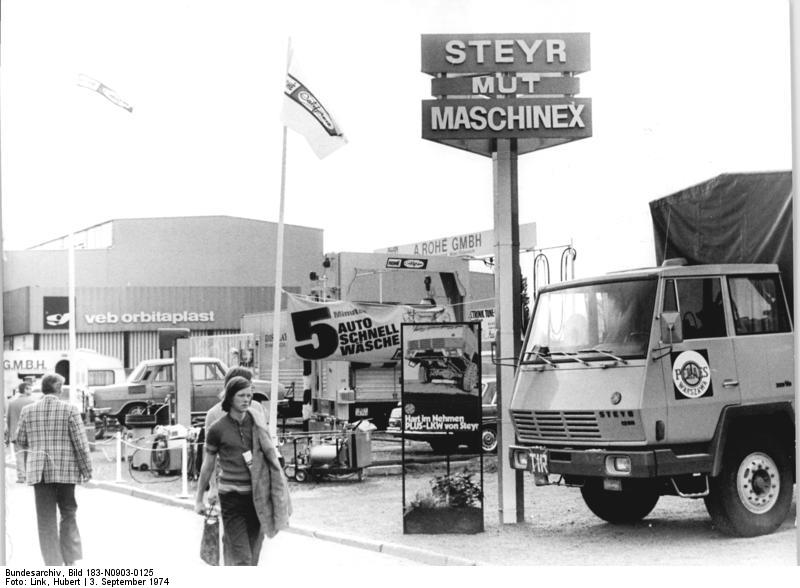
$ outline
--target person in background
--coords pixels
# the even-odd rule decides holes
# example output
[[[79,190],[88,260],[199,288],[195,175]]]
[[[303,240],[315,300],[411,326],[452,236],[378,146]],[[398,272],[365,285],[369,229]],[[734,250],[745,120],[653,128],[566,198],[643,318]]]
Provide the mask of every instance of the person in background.
[[[291,509],[286,481],[263,417],[263,411],[251,410],[252,383],[244,377],[235,376],[227,382],[221,408],[226,414],[215,422],[206,433],[205,456],[197,486],[195,509],[199,514],[206,514],[205,490],[214,470],[214,463],[218,458],[220,466],[218,492],[226,544],[225,565],[253,566],[258,564],[264,536],[272,537],[281,529],[287,527]]]
[[[16,479],[17,483],[25,483],[25,465],[26,453],[18,447],[16,433],[21,412],[24,407],[35,402],[31,395],[31,383],[26,381],[19,384],[17,393],[7,406],[6,417],[7,432],[14,451],[17,475]]]
[[[82,558],[82,546],[76,518],[75,484],[91,479],[92,465],[86,432],[77,408],[59,399],[64,378],[57,374],[46,374],[41,381],[42,397],[39,401],[24,407],[21,412],[17,431],[17,445],[26,452],[26,482],[34,488],[40,547],[46,566],[71,565]],[[57,517],[57,508],[60,513],[60,526]]]

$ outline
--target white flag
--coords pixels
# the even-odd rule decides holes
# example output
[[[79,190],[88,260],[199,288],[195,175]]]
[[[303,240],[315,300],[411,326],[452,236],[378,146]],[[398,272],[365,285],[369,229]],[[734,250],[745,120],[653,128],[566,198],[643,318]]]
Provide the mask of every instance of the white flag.
[[[303,135],[319,158],[323,158],[348,142],[330,113],[300,79],[294,75],[290,66],[287,76],[281,119],[286,126]]]
[[[104,84],[90,77],[83,74],[79,74],[77,84],[82,87],[92,90],[100,94],[114,104],[130,112],[133,112],[133,107],[124,100],[113,90]]]

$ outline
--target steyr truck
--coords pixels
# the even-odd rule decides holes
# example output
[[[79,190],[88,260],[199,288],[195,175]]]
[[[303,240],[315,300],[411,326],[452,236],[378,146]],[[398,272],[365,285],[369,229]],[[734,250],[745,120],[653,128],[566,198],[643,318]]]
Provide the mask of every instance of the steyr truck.
[[[792,190],[788,174],[717,178],[704,188],[672,200],[671,222],[681,226],[679,215],[701,200],[711,221],[703,223],[702,213],[683,226],[685,241],[696,239],[696,231],[707,231],[704,251],[679,250],[696,262],[717,254],[709,237],[717,226],[741,238],[747,231],[730,231],[732,215],[745,216],[750,232],[761,226],[763,234],[789,236],[771,248],[777,263],[687,263],[686,259],[668,259],[658,267],[622,272],[545,287],[539,292],[517,371],[510,413],[517,438],[508,455],[513,468],[532,471],[536,485],[559,482],[578,487],[590,511],[610,523],[632,523],[647,516],[663,494],[704,500],[715,527],[729,536],[754,536],[773,532],[784,522],[791,507],[795,471],[794,354],[792,322],[780,253],[791,247],[791,229],[783,231],[785,216],[774,215],[769,222],[759,222],[777,200],[785,212],[784,198],[768,199],[770,185],[785,196]],[[671,233],[663,252],[676,252],[681,234]],[[743,193],[756,196],[749,208],[735,198]],[[754,251],[734,241],[726,243],[732,252]]]

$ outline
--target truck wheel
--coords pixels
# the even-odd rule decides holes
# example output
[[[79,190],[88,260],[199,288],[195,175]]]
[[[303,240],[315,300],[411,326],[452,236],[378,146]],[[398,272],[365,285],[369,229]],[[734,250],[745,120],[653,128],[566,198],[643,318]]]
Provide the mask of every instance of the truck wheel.
[[[651,487],[644,486],[620,491],[613,491],[605,490],[602,485],[602,480],[588,480],[581,489],[582,496],[589,509],[598,517],[612,524],[629,524],[637,522],[647,516],[654,508],[659,498],[658,492]]]
[[[496,428],[492,426],[485,426],[481,432],[481,448],[484,453],[492,453],[496,451],[498,443]]]
[[[420,383],[429,383],[430,379],[429,371],[426,365],[420,364],[418,370],[418,379]]]
[[[301,469],[297,468],[295,472],[294,477],[297,482],[302,483],[306,482],[307,481],[309,476],[308,475],[307,471],[305,469]]]
[[[147,414],[147,406],[143,404],[137,404],[124,407],[116,416],[118,421],[121,426],[126,426],[126,419],[127,415],[144,416]]]
[[[792,502],[792,471],[787,449],[773,439],[766,437],[759,437],[738,443],[726,449],[720,476],[710,479],[710,493],[705,499],[706,507],[715,526],[724,534],[743,537],[749,537],[771,533],[777,529],[786,518]]]
[[[467,365],[463,376],[461,379],[461,389],[466,392],[472,392],[478,383],[478,365],[470,361]]]

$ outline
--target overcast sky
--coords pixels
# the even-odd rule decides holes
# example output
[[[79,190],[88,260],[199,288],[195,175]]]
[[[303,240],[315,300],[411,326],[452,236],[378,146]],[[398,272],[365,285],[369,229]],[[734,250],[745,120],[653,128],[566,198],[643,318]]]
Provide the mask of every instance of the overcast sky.
[[[324,229],[325,251],[361,251],[492,228],[493,220],[491,159],[421,140],[420,101],[430,97],[430,77],[420,72],[420,34],[590,32],[591,70],[581,75],[581,96],[592,98],[593,137],[519,158],[520,223],[537,222],[540,247],[575,244],[577,276],[651,264],[654,260],[648,202],[723,173],[791,169],[789,5],[786,1],[676,0],[668,2],[616,1],[357,1],[276,3],[236,1],[20,1],[2,3],[2,183],[3,229],[6,249],[19,249],[111,218],[192,215],[229,215],[277,221],[281,165],[281,124],[279,118],[289,35],[306,76],[304,81],[332,111],[350,143],[324,160],[317,159],[300,136],[289,134],[286,222]],[[135,107],[131,114],[75,83],[80,72],[102,81]],[[557,253],[550,265],[558,272]]]

